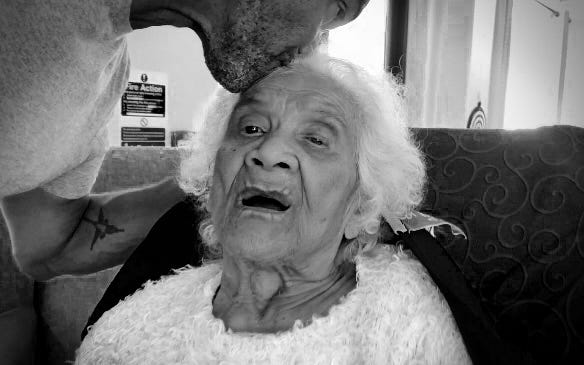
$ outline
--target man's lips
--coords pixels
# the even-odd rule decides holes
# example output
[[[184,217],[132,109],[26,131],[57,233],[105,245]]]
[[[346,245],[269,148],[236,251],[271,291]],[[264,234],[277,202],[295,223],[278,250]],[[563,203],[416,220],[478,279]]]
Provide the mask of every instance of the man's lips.
[[[291,204],[290,194],[288,189],[278,190],[266,190],[256,187],[246,187],[239,195],[238,200],[243,207],[248,208],[272,211],[275,212],[285,212],[290,208]]]

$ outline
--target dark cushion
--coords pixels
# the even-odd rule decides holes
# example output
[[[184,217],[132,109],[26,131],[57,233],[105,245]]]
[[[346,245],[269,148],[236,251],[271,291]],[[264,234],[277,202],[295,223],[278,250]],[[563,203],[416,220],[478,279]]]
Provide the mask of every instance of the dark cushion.
[[[9,365],[26,364],[31,364],[34,358],[35,330],[36,317],[33,307],[33,291],[34,281],[21,273],[13,259],[11,245],[5,220],[0,211],[0,363]]]
[[[11,244],[8,229],[4,218],[0,211],[0,313],[16,308],[21,307],[32,306],[33,302],[33,291],[34,281],[20,272],[13,258]]]
[[[429,180],[426,199],[421,210],[443,218],[464,228],[470,240],[455,239],[445,242],[445,248],[474,291],[489,315],[495,320],[498,332],[505,338],[532,352],[545,364],[584,363],[584,129],[570,126],[555,126],[519,131],[485,130],[422,129],[414,132],[427,158]]]
[[[32,306],[22,306],[0,313],[0,345],[1,363],[7,365],[31,365],[34,363],[36,336],[35,337],[36,325],[36,314]]]

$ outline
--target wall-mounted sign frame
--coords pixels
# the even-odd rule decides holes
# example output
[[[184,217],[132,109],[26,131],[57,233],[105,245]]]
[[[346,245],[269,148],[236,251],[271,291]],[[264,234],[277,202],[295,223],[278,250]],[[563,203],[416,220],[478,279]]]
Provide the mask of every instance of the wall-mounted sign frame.
[[[167,106],[168,84],[168,75],[164,73],[134,69],[130,71],[130,75],[126,90],[123,94],[121,100],[120,146],[168,146],[168,110]]]

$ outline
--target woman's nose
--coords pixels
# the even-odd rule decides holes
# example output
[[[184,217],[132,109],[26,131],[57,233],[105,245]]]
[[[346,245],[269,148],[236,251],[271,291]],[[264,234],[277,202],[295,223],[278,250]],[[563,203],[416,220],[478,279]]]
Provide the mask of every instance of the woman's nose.
[[[261,167],[266,170],[281,169],[290,171],[294,171],[298,168],[298,163],[288,143],[281,138],[274,136],[266,136],[257,147],[247,153],[246,158],[246,164],[249,166]]]

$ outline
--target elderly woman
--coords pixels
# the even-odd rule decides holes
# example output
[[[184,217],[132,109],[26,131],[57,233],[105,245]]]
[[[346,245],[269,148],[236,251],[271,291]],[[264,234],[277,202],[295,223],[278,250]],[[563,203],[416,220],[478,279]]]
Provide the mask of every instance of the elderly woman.
[[[187,267],[145,287],[103,315],[92,328],[79,349],[77,363],[129,364],[204,363],[342,364],[467,363],[471,362],[446,302],[421,264],[409,253],[393,246],[377,245],[380,219],[406,218],[421,199],[425,171],[419,152],[409,138],[397,88],[390,81],[373,78],[346,62],[317,54],[274,72],[241,95],[220,94],[194,144],[195,150],[182,164],[182,179],[185,189],[201,197],[211,217],[200,225],[210,259],[200,268]]]

